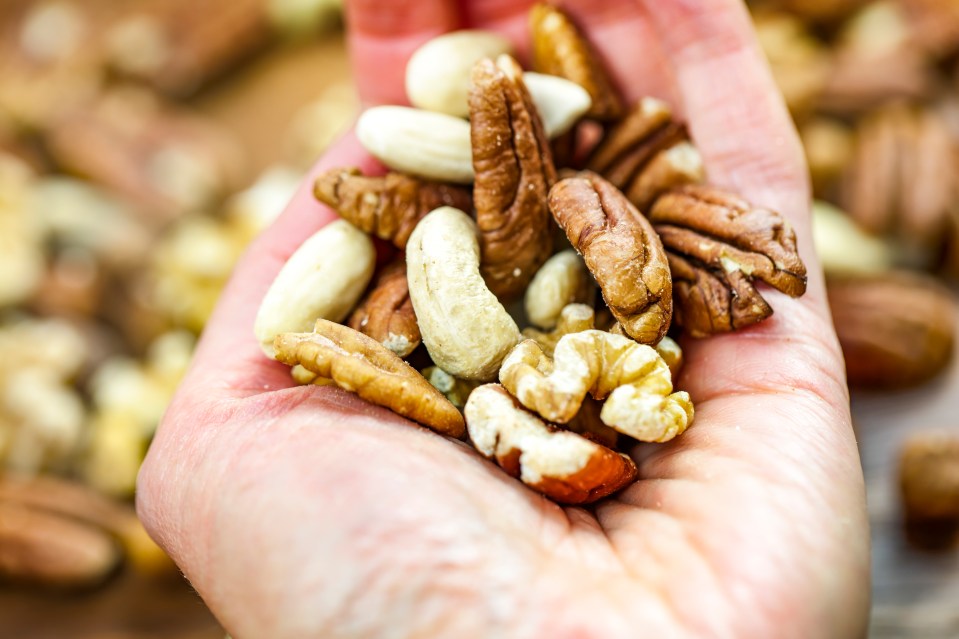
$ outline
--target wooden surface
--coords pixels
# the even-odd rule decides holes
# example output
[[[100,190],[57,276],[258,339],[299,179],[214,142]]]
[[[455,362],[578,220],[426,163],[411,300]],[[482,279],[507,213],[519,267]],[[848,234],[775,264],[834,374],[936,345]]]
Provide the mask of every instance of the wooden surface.
[[[867,497],[872,528],[873,606],[870,638],[875,639],[959,639],[959,547],[954,530],[906,529],[900,510],[896,473],[899,445],[908,434],[925,430],[946,431],[959,435],[959,363],[954,359],[949,371],[933,382],[916,390],[894,393],[853,393],[853,412],[867,487]]]

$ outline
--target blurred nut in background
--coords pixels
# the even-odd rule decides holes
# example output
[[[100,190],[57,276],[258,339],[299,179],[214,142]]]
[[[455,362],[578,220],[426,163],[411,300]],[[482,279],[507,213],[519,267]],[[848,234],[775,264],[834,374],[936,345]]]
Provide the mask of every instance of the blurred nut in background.
[[[902,446],[899,463],[900,489],[906,513],[910,519],[947,519],[959,521],[959,438],[945,433],[919,433],[909,438]]]
[[[878,275],[836,276],[828,278],[827,291],[835,326],[846,362],[848,382],[853,386],[895,388],[911,386],[925,381],[939,374],[952,358],[956,320],[956,303],[953,295],[934,279],[917,273],[898,272]]]

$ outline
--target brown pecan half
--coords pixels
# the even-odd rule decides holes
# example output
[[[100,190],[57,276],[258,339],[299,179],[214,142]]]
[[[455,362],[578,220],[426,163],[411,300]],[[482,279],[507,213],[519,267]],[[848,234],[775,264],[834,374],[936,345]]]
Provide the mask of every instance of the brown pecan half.
[[[772,314],[772,310],[752,284],[758,278],[792,297],[802,296],[806,287],[806,269],[797,252],[795,234],[787,222],[778,213],[751,205],[739,197],[711,187],[689,185],[662,195],[653,206],[650,217],[668,253],[674,280],[678,323],[695,337],[740,329],[760,321]]]
[[[19,503],[0,501],[0,576],[20,581],[63,587],[89,586],[100,582],[107,577],[122,559],[118,547],[106,532],[77,520],[48,511],[31,508]]]
[[[949,291],[932,278],[915,273],[898,272],[871,276],[830,277],[827,281],[827,292],[838,337],[845,357],[848,381],[852,386],[891,388],[911,386],[927,380],[944,370],[952,356],[956,318],[955,303]]]
[[[420,343],[421,337],[414,310],[410,299],[406,268],[405,255],[386,266],[376,278],[371,288],[350,317],[348,323],[349,327],[372,338],[401,357],[409,355]]]
[[[546,4],[538,4],[531,9],[529,16],[533,47],[533,67],[536,71],[565,78],[582,86],[589,93],[593,104],[587,113],[587,117],[604,121],[620,118],[624,110],[623,102],[612,81],[591,46],[570,18],[557,7]]]
[[[472,210],[472,197],[467,189],[453,185],[425,180],[399,173],[392,172],[380,177],[365,176],[356,168],[331,169],[317,177],[314,186],[314,195],[321,202],[333,208],[345,219],[358,228],[377,237],[391,242],[400,249],[404,248],[413,229],[421,218],[434,209],[444,206],[450,206],[466,211]]]
[[[492,459],[508,474],[521,480],[524,484],[559,503],[580,504],[592,502],[615,492],[633,482],[638,474],[635,464],[630,458],[578,434],[560,429],[526,410],[499,384],[486,384],[473,391],[468,399],[465,410],[471,441],[479,452]]]
[[[936,248],[941,242],[955,198],[954,176],[958,169],[954,147],[947,124],[932,111],[912,109],[903,105],[893,105],[879,110],[864,119],[857,130],[857,143],[853,158],[844,176],[842,204],[854,219],[868,231],[878,234],[894,234],[902,241],[923,248]]]
[[[653,344],[663,337],[670,324],[672,311],[672,287],[669,267],[663,245],[649,222],[626,198],[619,190],[596,174],[585,172],[575,177],[564,179],[555,185],[549,195],[550,210],[575,248],[583,255],[585,263],[599,285],[606,304],[629,336],[642,343]]]
[[[548,142],[536,109],[522,81],[522,70],[512,57],[503,55],[495,63],[486,58],[474,65],[469,99],[474,173],[474,196],[481,251],[481,271],[491,292],[508,299],[521,293],[537,270],[552,253],[552,240],[546,194],[557,178]]]
[[[668,104],[653,98],[643,98],[621,121],[611,128],[593,151],[586,168],[599,174],[625,193],[632,203],[642,211],[646,211],[657,196],[670,189],[684,184],[701,182],[704,177],[703,163],[697,150],[690,145],[685,126],[672,120],[672,114]]]
[[[369,402],[386,407],[398,414],[425,425],[440,433],[459,438],[465,433],[463,417],[454,405],[413,368],[377,341],[350,328],[319,318],[312,333],[285,333],[277,336],[274,344],[277,360],[291,366],[300,365],[321,377],[330,379],[342,388],[353,392]]]

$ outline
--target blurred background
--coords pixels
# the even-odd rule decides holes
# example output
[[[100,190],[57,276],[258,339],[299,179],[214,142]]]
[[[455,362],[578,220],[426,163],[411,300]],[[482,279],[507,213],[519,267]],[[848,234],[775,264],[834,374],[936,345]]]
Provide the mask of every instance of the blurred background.
[[[168,559],[147,538],[133,515],[132,498],[137,469],[223,284],[246,244],[280,212],[311,162],[350,124],[358,108],[344,46],[340,0],[0,0],[0,638],[222,639],[223,632]],[[750,3],[757,30],[806,146],[816,193],[816,239],[830,275],[830,293],[852,380],[855,423],[866,474],[874,544],[873,637],[959,637],[959,561],[955,521],[948,509],[922,508],[924,494],[959,495],[959,422],[959,369],[952,361],[959,254],[959,55],[959,0],[770,0]],[[939,473],[909,494],[919,507],[902,505],[901,451]]]

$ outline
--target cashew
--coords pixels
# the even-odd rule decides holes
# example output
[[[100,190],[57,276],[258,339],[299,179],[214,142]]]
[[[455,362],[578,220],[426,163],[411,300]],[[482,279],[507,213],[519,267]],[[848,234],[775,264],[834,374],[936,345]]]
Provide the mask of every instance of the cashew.
[[[534,276],[527,289],[524,300],[525,309],[529,321],[540,328],[549,329],[555,326],[563,309],[567,304],[588,302],[592,288],[590,275],[581,257],[572,248],[556,254],[548,259]]]
[[[347,222],[339,220],[329,224],[305,241],[282,268],[263,300],[256,318],[254,332],[265,353],[270,357],[274,357],[273,340],[281,332],[310,332],[316,320],[321,318],[339,322],[346,317],[358,301],[372,277],[375,264],[375,250],[371,241],[366,235]]]
[[[409,100],[415,107],[463,118],[468,116],[467,96],[470,82],[470,72],[474,64],[482,58],[494,58],[503,53],[512,53],[513,47],[507,39],[496,33],[478,30],[463,30],[445,34],[428,41],[412,54],[406,68],[406,89]]]
[[[357,121],[356,136],[365,149],[392,169],[440,181],[459,183],[472,183],[473,171],[469,123],[459,118],[440,113],[399,106],[378,106],[366,110]]]
[[[503,359],[520,338],[517,325],[497,299],[488,289],[479,271],[479,249],[476,224],[464,213],[451,207],[442,207],[431,212],[418,223],[407,245],[407,267],[410,295],[425,345],[435,364],[450,374],[463,379],[483,381],[494,379]]]
[[[548,137],[552,139],[567,132],[592,106],[592,101],[588,92],[576,83],[560,77],[532,72],[524,72],[523,80],[536,106]]]

